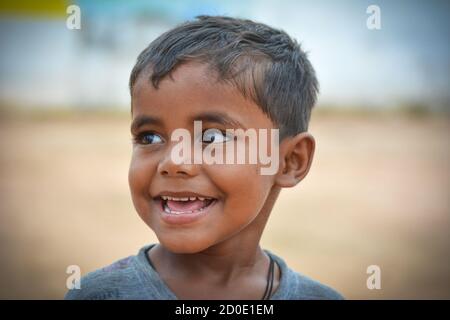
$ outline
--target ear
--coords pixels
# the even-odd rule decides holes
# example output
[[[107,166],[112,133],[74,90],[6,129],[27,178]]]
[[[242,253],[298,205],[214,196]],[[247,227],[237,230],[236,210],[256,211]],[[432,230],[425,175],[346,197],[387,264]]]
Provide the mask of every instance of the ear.
[[[275,178],[275,183],[281,187],[293,187],[299,183],[307,174],[311,166],[315,148],[315,140],[313,136],[307,132],[303,132],[293,137],[287,137],[281,142],[280,149],[280,163],[279,170]]]

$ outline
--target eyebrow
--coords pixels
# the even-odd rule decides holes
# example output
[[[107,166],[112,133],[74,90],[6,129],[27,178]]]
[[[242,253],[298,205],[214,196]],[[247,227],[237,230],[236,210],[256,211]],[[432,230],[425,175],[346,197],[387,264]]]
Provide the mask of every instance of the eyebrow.
[[[234,127],[238,127],[246,129],[239,121],[230,117],[226,114],[221,112],[203,112],[192,117],[191,122],[197,121],[218,123],[225,126]],[[141,127],[145,125],[152,125],[163,126],[163,121],[159,118],[152,116],[145,115],[141,115],[136,117],[133,121],[131,125],[131,131],[135,132]]]
[[[238,120],[234,119],[226,114],[221,112],[206,112],[198,114],[191,119],[193,123],[193,121],[198,121],[198,120],[206,122],[212,122],[231,127],[238,127],[245,128]]]
[[[141,116],[137,116],[133,121],[131,125],[131,130],[132,132],[136,132],[139,128],[145,125],[153,125],[162,126],[162,120],[159,118],[151,116],[143,115],[139,115]]]

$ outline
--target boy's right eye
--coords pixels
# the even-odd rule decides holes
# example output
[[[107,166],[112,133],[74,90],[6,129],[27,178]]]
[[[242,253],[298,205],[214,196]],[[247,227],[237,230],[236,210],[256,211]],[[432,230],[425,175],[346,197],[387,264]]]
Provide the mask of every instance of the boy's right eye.
[[[155,133],[150,132],[146,132],[141,134],[140,134],[135,138],[135,142],[139,144],[145,145],[162,143],[163,141],[162,137]]]

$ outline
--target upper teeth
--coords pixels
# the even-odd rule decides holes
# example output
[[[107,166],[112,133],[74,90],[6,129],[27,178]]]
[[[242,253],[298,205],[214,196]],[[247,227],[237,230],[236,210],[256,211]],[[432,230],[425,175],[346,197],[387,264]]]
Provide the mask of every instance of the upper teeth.
[[[211,199],[212,198],[202,197],[181,197],[181,198],[166,196],[162,196],[160,197],[164,200],[181,201],[193,201],[197,199],[202,201]]]

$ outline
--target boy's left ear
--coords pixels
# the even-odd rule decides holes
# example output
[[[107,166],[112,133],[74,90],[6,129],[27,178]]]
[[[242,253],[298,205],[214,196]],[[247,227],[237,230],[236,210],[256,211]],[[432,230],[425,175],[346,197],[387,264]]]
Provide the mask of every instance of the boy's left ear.
[[[299,183],[307,174],[311,166],[315,148],[315,140],[313,136],[307,132],[302,132],[295,136],[286,138],[281,141],[279,152],[280,152],[280,160],[278,173],[275,178],[275,182],[278,186],[287,188],[289,187],[293,187]]]

